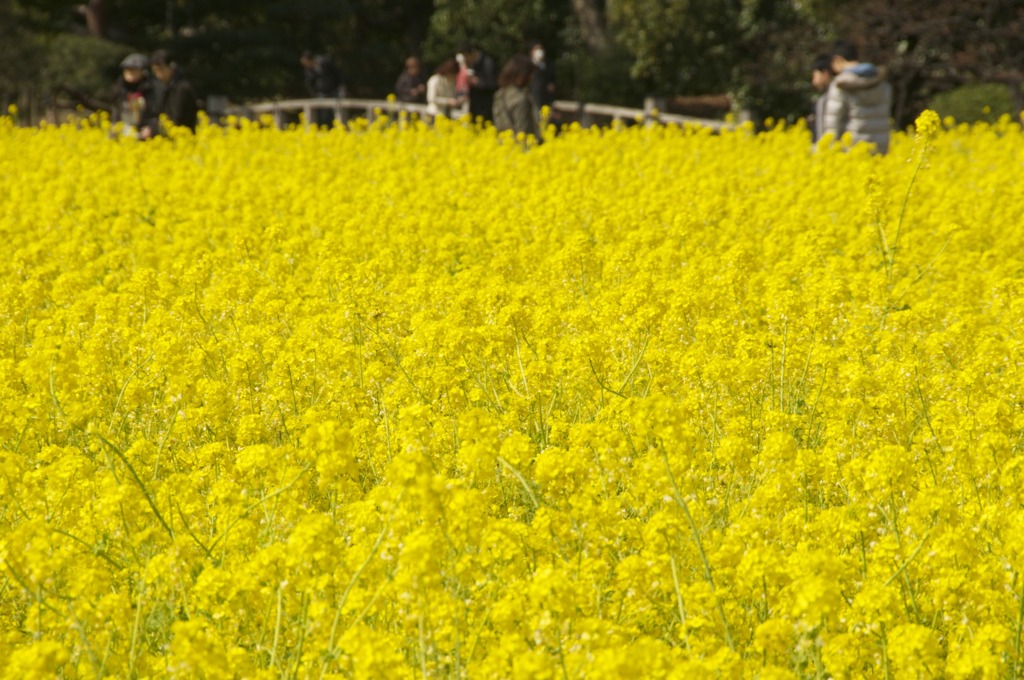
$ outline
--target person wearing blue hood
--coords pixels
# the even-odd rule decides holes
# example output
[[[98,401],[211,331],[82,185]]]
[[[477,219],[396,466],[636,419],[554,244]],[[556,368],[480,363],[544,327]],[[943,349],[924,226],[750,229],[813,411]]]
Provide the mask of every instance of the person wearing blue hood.
[[[833,46],[832,70],[835,75],[826,94],[824,132],[831,133],[838,139],[845,133],[849,132],[854,143],[863,142],[874,144],[877,152],[883,154],[888,151],[890,132],[890,115],[892,96],[892,89],[886,78],[885,70],[870,63],[859,61],[856,45],[840,40]]]

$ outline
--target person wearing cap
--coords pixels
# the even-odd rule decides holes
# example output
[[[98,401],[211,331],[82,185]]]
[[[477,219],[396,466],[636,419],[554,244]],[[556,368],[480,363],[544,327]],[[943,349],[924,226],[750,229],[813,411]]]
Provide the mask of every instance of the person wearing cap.
[[[136,134],[152,116],[152,106],[153,82],[147,70],[149,58],[139,53],[132,53],[123,59],[120,65],[122,72],[113,89],[113,103],[111,111],[111,123],[124,123],[124,135]]]
[[[152,109],[155,120],[150,123],[151,132],[155,133],[161,130],[159,119],[164,115],[171,124],[188,128],[194,132],[197,122],[198,109],[196,93],[192,86],[185,78],[167,50],[158,50],[153,54],[150,62],[152,71],[155,76]]]

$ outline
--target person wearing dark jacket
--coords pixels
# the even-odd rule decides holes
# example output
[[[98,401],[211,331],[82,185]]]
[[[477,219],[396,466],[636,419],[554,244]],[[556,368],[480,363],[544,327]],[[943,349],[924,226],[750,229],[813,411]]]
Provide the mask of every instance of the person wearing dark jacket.
[[[509,131],[531,135],[540,143],[541,133],[536,104],[530,95],[529,84],[536,68],[530,58],[524,55],[515,55],[504,66],[498,80],[500,87],[493,99],[493,112],[495,127],[499,132]]]
[[[460,49],[460,53],[464,56],[468,71],[469,95],[469,113],[474,120],[479,117],[488,122],[492,121],[494,96],[498,86],[497,77],[497,69],[494,59],[488,54],[475,45],[465,42]]]
[[[152,55],[151,68],[156,79],[153,100],[153,112],[156,120],[152,128],[153,133],[160,131],[159,118],[164,115],[171,124],[188,128],[194,132],[197,122],[198,107],[196,93],[192,86],[184,77],[166,50],[159,50]]]
[[[816,142],[823,137],[825,124],[827,92],[833,76],[831,68],[831,55],[820,55],[813,61],[811,82],[813,87],[819,94],[814,103],[814,112],[811,118],[812,141]]]
[[[421,62],[416,56],[409,56],[405,63],[405,68],[397,80],[394,91],[398,101],[405,103],[426,103],[426,80],[423,75]]]
[[[147,70],[148,60],[144,54],[134,53],[124,58],[121,63],[122,74],[114,85],[112,99],[111,124],[124,123],[123,134],[133,136],[141,131],[152,117],[153,81]]]
[[[301,55],[300,62],[304,69],[304,77],[305,83],[311,97],[316,98],[337,98],[343,96],[344,85],[341,76],[329,57],[325,55],[315,55],[311,50],[306,50]],[[335,116],[334,111],[327,108],[318,108],[313,111],[313,123],[319,126],[332,124]]]
[[[530,47],[530,57],[535,67],[535,71],[530,84],[531,95],[538,108],[551,107],[555,100],[556,89],[554,71],[550,64],[546,61],[544,48],[541,43],[535,42]]]

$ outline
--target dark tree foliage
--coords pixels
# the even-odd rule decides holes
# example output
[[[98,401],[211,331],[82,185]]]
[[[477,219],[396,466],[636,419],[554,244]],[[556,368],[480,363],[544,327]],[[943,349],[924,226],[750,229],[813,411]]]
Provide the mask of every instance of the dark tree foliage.
[[[1015,0],[846,0],[831,3],[820,12],[831,17],[835,33],[845,35],[863,47],[864,57],[889,67],[894,90],[894,116],[901,125],[908,125],[936,94],[958,86],[976,83],[999,83],[1009,86],[1017,111],[1024,108],[1024,1]]]
[[[963,85],[997,82],[1007,86],[1017,111],[1024,107],[1024,0],[617,0],[247,0],[84,0],[78,5],[50,0],[0,0],[0,104],[26,100],[46,103],[74,92],[81,103],[100,97],[116,76],[119,59],[129,52],[171,48],[201,95],[221,94],[236,101],[304,95],[298,56],[306,48],[330,55],[341,71],[350,94],[381,97],[389,93],[408,54],[424,56],[428,69],[452,55],[460,41],[475,40],[501,62],[532,39],[543,41],[558,75],[559,97],[639,106],[642,96],[729,94],[733,101],[762,117],[797,118],[810,108],[809,63],[838,36],[860,43],[866,58],[888,67],[895,88],[894,115],[901,125],[910,122],[938,93]]]
[[[138,0],[92,0],[78,7],[43,0],[0,0],[0,55],[6,68],[0,75],[0,92],[8,99],[28,87],[39,96],[69,87],[90,90],[87,95],[102,96],[90,78],[83,81],[76,69],[63,74],[52,66],[67,62],[57,52],[66,51],[66,35],[78,35],[94,39],[77,43],[78,53],[94,48],[92,61],[105,60],[102,75],[113,83],[120,58],[133,50],[147,53],[159,48],[169,48],[200,93],[228,95],[234,100],[304,95],[302,73],[297,59],[304,48],[328,54],[339,65],[350,93],[384,96],[400,70],[406,55],[416,52],[425,38],[432,8],[431,0],[258,0],[167,0],[163,3]]]

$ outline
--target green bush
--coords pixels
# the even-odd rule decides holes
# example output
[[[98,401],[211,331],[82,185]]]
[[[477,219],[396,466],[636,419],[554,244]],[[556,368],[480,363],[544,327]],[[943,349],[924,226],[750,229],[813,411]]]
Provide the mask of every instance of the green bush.
[[[633,59],[623,47],[613,44],[604,54],[592,55],[580,48],[569,54],[560,65],[559,75],[561,84],[573,83],[572,89],[566,88],[563,97],[582,101],[634,107],[640,107],[646,92],[644,86],[632,78],[630,71]]]
[[[1005,85],[993,83],[983,83],[963,86],[935,95],[932,99],[930,105],[941,117],[951,116],[959,122],[995,122],[1003,114],[1015,115],[1009,90]]]
[[[135,50],[128,46],[89,36],[61,34],[46,43],[39,84],[42,91],[55,91],[67,86],[77,92],[96,97],[102,97],[108,95],[117,78],[121,59]]]

